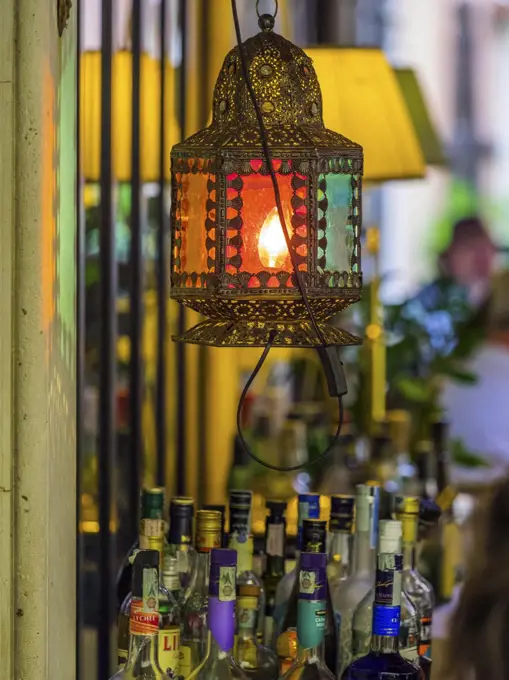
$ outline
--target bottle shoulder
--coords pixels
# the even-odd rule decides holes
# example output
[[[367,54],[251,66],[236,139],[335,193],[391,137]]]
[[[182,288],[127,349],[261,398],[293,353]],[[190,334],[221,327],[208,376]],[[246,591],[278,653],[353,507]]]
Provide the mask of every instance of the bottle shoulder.
[[[398,653],[381,654],[379,653],[371,652],[366,655],[353,662],[343,673],[342,680],[377,680],[382,677],[386,680],[419,680],[421,676],[421,671],[415,664],[405,659]]]
[[[337,588],[333,588],[333,597],[335,606],[339,612],[350,611],[354,612],[365,602],[369,603],[374,597],[373,579],[361,577],[359,578],[351,576],[338,584]]]
[[[426,609],[427,610],[432,610],[434,606],[434,595],[433,588],[425,578],[415,570],[407,570],[403,572],[403,588],[405,593],[418,610]]]
[[[288,600],[291,595],[294,585],[296,578],[296,573],[295,569],[286,574],[280,581],[276,589],[275,602],[276,604],[280,604]]]

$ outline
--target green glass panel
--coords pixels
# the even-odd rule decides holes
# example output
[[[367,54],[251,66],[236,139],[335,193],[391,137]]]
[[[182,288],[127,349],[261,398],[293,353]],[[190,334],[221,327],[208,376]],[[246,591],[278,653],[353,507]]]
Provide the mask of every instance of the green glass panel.
[[[325,179],[326,183],[325,195],[327,199],[327,207],[325,214],[318,201],[318,220],[325,216],[326,220],[325,236],[327,243],[325,249],[325,267],[321,266],[320,257],[323,253],[319,247],[318,254],[319,258],[318,267],[319,271],[351,271],[351,262],[354,245],[354,229],[351,218],[352,212],[352,175],[334,174],[320,175],[320,180]]]

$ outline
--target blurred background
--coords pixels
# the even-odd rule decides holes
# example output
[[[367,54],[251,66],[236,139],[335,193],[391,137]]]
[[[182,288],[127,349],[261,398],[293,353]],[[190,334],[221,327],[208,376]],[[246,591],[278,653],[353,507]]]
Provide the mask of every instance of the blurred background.
[[[366,339],[363,347],[343,350],[349,388],[342,437],[323,465],[312,465],[337,428],[336,406],[328,397],[320,365],[311,350],[272,350],[243,407],[244,430],[254,450],[270,463],[307,465],[295,475],[271,473],[245,455],[236,435],[235,414],[240,393],[261,352],[256,349],[213,348],[172,344],[171,337],[197,322],[197,314],[168,299],[170,185],[170,148],[209,122],[214,84],[225,56],[235,43],[230,0],[82,0],[79,4],[79,125],[81,258],[80,262],[79,481],[80,668],[83,680],[95,679],[100,569],[117,572],[138,531],[139,488],[165,486],[167,494],[192,496],[198,504],[225,504],[229,488],[251,488],[254,494],[254,533],[263,535],[266,497],[288,499],[289,535],[296,534],[296,492],[348,493],[355,483],[377,478],[385,488],[440,497],[461,524],[480,489],[485,489],[509,462],[509,446],[493,414],[491,381],[509,374],[509,285],[492,283],[509,263],[509,92],[505,85],[509,52],[509,2],[487,0],[279,0],[276,30],[312,54],[321,81],[326,125],[365,146],[364,224],[364,300],[342,314],[341,325]],[[237,0],[244,39],[258,31],[254,0]],[[102,113],[105,49],[111,57],[111,120]],[[100,517],[110,517],[108,543],[100,540]],[[445,447],[449,450],[445,480],[439,476]],[[382,77],[374,78],[376,54],[383,62]],[[110,155],[113,178],[100,171]],[[273,11],[273,0],[261,0],[260,11]],[[455,575],[443,594],[444,602],[451,596]],[[500,404],[509,391],[496,392]],[[141,94],[136,106],[133,82]]]

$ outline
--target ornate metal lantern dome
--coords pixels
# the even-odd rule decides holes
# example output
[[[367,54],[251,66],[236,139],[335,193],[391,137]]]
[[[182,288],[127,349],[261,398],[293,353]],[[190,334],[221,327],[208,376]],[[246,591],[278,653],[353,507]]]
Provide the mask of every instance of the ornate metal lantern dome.
[[[276,206],[274,189],[264,156],[256,112],[243,76],[238,46],[228,53],[215,85],[212,124],[172,148],[171,297],[208,317],[177,340],[219,346],[263,346],[271,336],[274,345],[315,346],[320,342],[310,322],[295,277]],[[311,60],[302,50],[272,30],[273,22],[265,17],[264,31],[242,43],[248,71],[263,117],[291,242],[312,309],[328,344],[358,344],[361,340],[330,324],[326,320],[360,299],[362,284],[360,244],[363,155],[361,146],[324,127],[321,91]]]

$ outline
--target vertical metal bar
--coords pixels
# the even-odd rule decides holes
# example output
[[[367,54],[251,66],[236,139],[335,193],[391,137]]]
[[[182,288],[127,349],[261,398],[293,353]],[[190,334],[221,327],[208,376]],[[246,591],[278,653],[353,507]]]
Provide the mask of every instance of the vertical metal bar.
[[[186,372],[185,368],[186,356],[186,343],[177,343],[176,352],[176,370],[177,374],[176,387],[177,418],[176,447],[177,480],[176,487],[178,496],[185,494],[186,482],[186,390]],[[183,139],[186,133],[186,95],[187,29],[187,13],[186,0],[179,0],[179,23],[181,35],[182,56],[179,85],[179,120]],[[184,334],[186,323],[186,311],[183,305],[179,305],[178,320],[178,335]]]
[[[101,100],[101,141],[100,178],[101,200],[100,245],[101,320],[100,343],[100,397],[98,465],[99,479],[99,570],[100,578],[98,634],[98,680],[107,680],[110,675],[111,643],[111,626],[115,610],[113,569],[115,552],[114,537],[110,532],[113,498],[113,479],[115,474],[116,452],[115,412],[116,398],[116,337],[117,333],[116,292],[115,232],[113,214],[111,137],[112,109],[111,95],[112,87],[112,49],[113,15],[112,0],[102,0]]]
[[[83,594],[81,572],[81,568],[83,556],[83,545],[82,534],[80,530],[81,506],[81,467],[83,460],[83,401],[84,377],[85,313],[85,231],[83,208],[81,196],[80,119],[80,74],[81,52],[81,0],[77,0],[76,10],[77,16],[76,75],[76,222],[77,233],[76,242],[76,322],[77,326],[76,367],[76,495],[76,679],[81,680],[81,634],[83,626]]]
[[[167,148],[165,117],[166,99],[166,27],[167,5],[166,0],[161,0],[160,13],[160,56],[161,60],[160,83],[160,149],[159,182],[160,187],[158,211],[159,215],[159,227],[157,239],[158,246],[157,295],[158,318],[157,335],[157,353],[156,416],[157,461],[157,484],[164,487],[166,483],[166,387],[167,373],[166,353],[168,282],[166,228],[167,220],[165,206],[165,166],[169,159],[169,154]]]
[[[133,0],[132,9],[132,129],[131,152],[131,238],[130,261],[131,278],[130,301],[130,400],[131,446],[129,488],[130,532],[133,537],[138,534],[138,512],[143,449],[142,432],[143,368],[142,359],[143,287],[142,219],[141,210],[140,124],[141,118],[141,47],[142,23],[141,0]]]

